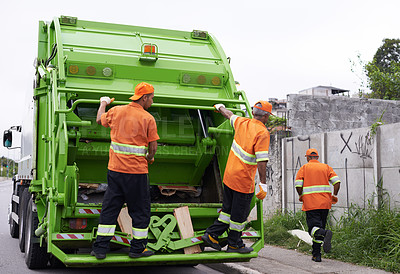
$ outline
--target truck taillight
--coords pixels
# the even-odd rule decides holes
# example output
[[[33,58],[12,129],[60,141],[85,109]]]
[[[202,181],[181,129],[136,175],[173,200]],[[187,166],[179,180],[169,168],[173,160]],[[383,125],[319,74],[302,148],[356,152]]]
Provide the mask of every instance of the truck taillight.
[[[86,69],[86,71],[87,75],[94,76],[96,73],[96,68],[93,66],[88,66]]]
[[[70,219],[69,221],[69,225],[70,229],[79,230],[85,229],[87,226],[87,219],[79,218],[75,218],[77,219]]]

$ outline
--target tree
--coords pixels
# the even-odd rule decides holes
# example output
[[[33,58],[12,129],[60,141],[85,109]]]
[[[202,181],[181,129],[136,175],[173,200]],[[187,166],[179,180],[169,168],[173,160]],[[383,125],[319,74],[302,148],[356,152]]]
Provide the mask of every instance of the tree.
[[[375,61],[378,68],[383,72],[391,72],[392,63],[395,62],[395,63],[399,63],[400,59],[400,39],[383,39],[382,41],[383,43],[378,49],[373,58]]]
[[[400,100],[400,39],[384,39],[382,45],[378,49],[374,56],[373,60],[365,65],[365,71],[368,78],[368,86],[372,91],[367,97],[380,99],[393,100]]]
[[[266,126],[270,132],[270,133],[274,133],[275,131],[284,130],[286,129],[286,118],[283,118],[271,115],[269,118],[269,119],[266,124]]]

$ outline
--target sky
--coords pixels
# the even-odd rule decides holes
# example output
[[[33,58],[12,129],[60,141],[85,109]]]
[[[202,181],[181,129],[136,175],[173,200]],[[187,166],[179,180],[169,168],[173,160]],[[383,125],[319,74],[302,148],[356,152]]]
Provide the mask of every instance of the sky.
[[[356,66],[356,72],[352,72],[351,60],[358,62],[358,54],[364,62],[370,61],[384,38],[400,38],[400,23],[399,19],[400,1],[394,0],[371,1],[367,0],[337,0],[333,1],[319,0],[273,0],[246,1],[228,0],[204,0],[200,1],[180,0],[125,1],[119,0],[86,0],[50,1],[17,0],[3,1],[0,11],[0,17],[3,22],[0,41],[0,75],[2,99],[0,103],[0,132],[14,125],[21,125],[27,106],[25,102],[32,96],[32,90],[34,73],[33,62],[37,52],[38,20],[50,21],[56,16],[65,15],[79,17],[77,19],[188,31],[195,29],[205,30],[213,34],[220,43],[227,56],[231,57],[231,66],[234,77],[240,84],[240,88],[246,92],[250,104],[271,98],[285,99],[287,94],[297,93],[301,90],[321,85],[327,85],[350,90],[353,95],[360,89],[362,72],[361,66]],[[19,159],[19,150],[9,151],[0,145],[0,156],[8,156],[15,159]]]

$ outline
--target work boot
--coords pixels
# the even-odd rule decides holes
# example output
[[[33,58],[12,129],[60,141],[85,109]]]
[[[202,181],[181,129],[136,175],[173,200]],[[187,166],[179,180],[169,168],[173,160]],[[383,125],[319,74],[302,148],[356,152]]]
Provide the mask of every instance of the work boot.
[[[105,259],[106,257],[106,253],[96,253],[93,249],[90,254],[91,256],[95,256],[97,260],[98,259]]]
[[[253,248],[249,247],[247,247],[244,245],[241,247],[234,247],[230,245],[228,245],[228,247],[226,251],[228,253],[249,253],[253,251]]]
[[[321,262],[322,261],[321,258],[321,254],[319,253],[320,254],[316,254],[312,256],[312,260],[316,262]]]
[[[140,253],[130,252],[129,251],[128,255],[130,258],[134,258],[147,257],[154,255],[154,252],[147,249],[147,248],[145,249]]]
[[[204,243],[206,243],[211,247],[219,251],[221,250],[221,247],[218,241],[218,240],[213,237],[208,233],[206,233],[200,238],[202,239]]]
[[[332,231],[328,230],[326,230],[326,232],[324,236],[323,245],[323,249],[325,253],[326,253],[330,252],[331,248],[331,243],[332,235],[333,235]]]

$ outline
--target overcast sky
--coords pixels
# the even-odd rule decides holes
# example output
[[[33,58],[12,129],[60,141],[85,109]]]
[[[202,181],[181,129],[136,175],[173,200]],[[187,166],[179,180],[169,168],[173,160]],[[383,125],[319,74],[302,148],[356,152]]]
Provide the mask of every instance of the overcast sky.
[[[1,132],[13,125],[20,125],[23,118],[26,97],[32,97],[33,63],[37,50],[37,29],[39,20],[51,21],[53,17],[63,15],[75,16],[79,19],[189,31],[196,29],[206,30],[216,36],[227,56],[231,57],[231,65],[234,77],[245,91],[251,104],[260,99],[276,98],[283,99],[288,94],[296,93],[300,90],[320,85],[330,85],[356,93],[360,87],[359,77],[351,71],[350,60],[356,61],[359,53],[364,61],[370,61],[384,38],[400,38],[399,12],[400,8],[400,1],[393,0],[389,1],[347,0],[326,1],[322,0],[258,1],[215,0],[189,1],[168,0],[136,1],[104,0],[90,1],[82,0],[54,1],[15,0],[2,2],[0,9],[0,17],[2,21],[0,51],[1,62],[0,71],[2,97],[0,111],[1,116],[0,125]],[[1,146],[0,155],[8,156],[8,151]],[[9,156],[18,158],[17,152],[11,152]]]

